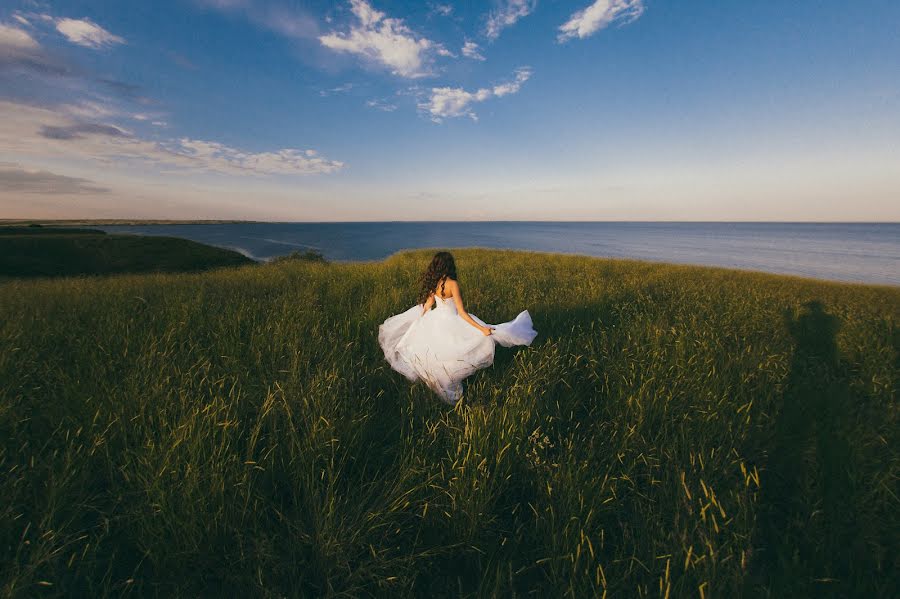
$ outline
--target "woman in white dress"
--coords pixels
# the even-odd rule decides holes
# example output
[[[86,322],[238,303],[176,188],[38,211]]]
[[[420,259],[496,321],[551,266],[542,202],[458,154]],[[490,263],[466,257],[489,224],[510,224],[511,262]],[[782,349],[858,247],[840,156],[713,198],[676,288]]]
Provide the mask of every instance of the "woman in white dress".
[[[462,395],[462,380],[480,369],[492,364],[496,343],[507,347],[530,344],[537,334],[528,311],[524,310],[512,321],[496,325],[489,325],[465,310],[457,277],[454,258],[449,252],[437,252],[423,275],[419,303],[404,312],[389,318],[379,327],[379,342],[391,367],[413,382],[422,380],[447,403],[455,404]]]

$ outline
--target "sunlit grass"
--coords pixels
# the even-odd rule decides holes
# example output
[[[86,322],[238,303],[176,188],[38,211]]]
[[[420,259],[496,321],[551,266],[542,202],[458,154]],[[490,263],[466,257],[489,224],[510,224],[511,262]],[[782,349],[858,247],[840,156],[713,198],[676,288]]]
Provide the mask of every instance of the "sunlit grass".
[[[832,596],[887,597],[895,590],[898,518],[898,290],[720,270],[518,252],[455,250],[468,309],[489,322],[505,322],[527,307],[540,335],[528,349],[498,349],[495,365],[468,380],[464,401],[452,409],[389,369],[376,342],[378,324],[414,303],[416,280],[430,253],[405,252],[380,263],[339,264],[296,261],[195,274],[3,282],[0,289],[0,594],[6,596],[513,596]],[[831,332],[808,304],[815,300],[840,327]]]

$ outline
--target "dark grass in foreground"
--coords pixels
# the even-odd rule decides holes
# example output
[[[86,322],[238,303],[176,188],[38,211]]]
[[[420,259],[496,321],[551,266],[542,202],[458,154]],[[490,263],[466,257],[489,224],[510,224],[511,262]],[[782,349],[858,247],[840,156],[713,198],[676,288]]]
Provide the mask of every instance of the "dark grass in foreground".
[[[530,348],[499,350],[495,365],[470,379],[463,404],[448,410],[423,386],[412,386],[386,366],[376,341],[377,325],[414,302],[414,284],[430,252],[403,253],[382,263],[340,264],[295,261],[199,274],[5,282],[0,289],[0,593],[10,596],[403,596],[891,597],[897,592],[898,466],[897,390],[900,291],[711,269],[500,251],[455,251],[469,309],[489,321],[510,320],[522,307],[531,310],[539,336]]]
[[[245,265],[254,262],[237,252],[176,238],[122,235],[107,235],[100,230],[43,227],[0,227],[0,277],[44,277],[124,273],[197,271],[220,267]]]

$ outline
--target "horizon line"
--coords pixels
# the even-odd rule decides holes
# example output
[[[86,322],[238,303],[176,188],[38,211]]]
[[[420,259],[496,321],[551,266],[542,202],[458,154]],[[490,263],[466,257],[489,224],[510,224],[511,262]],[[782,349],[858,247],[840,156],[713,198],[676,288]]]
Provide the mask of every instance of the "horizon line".
[[[70,218],[52,219],[0,218],[0,224],[39,224],[74,223],[109,223],[125,225],[131,223],[147,225],[212,224],[433,224],[437,223],[456,224],[476,224],[499,223],[508,224],[537,223],[634,224],[900,224],[900,220],[875,221],[871,220],[648,220],[614,220],[566,219],[562,220],[534,219],[456,220],[435,219],[431,220],[297,220],[206,219],[115,218]]]

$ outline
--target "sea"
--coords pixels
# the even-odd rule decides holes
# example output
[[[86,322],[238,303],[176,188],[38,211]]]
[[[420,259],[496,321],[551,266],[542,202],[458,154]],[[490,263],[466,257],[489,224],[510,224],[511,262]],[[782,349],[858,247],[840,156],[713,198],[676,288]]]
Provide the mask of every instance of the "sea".
[[[783,223],[545,222],[348,222],[344,223],[249,223],[104,226],[107,232],[180,237],[237,251],[255,260],[264,261],[296,251],[316,250],[332,261],[377,261],[405,249],[427,248],[448,249],[467,247],[515,249],[743,269],[839,281],[900,286],[900,223]]]

